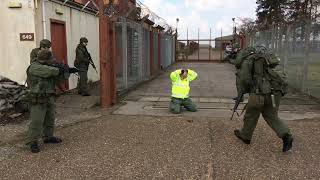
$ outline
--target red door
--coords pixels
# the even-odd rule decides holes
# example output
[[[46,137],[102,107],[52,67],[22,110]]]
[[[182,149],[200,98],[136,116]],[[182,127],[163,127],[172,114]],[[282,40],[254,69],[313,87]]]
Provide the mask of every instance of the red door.
[[[66,64],[68,64],[67,56],[67,52],[66,33],[65,22],[63,22],[55,20],[51,20],[51,36],[52,48],[53,56],[60,62]],[[59,93],[69,90],[69,84],[67,79],[65,82],[63,82],[57,86],[57,89]]]

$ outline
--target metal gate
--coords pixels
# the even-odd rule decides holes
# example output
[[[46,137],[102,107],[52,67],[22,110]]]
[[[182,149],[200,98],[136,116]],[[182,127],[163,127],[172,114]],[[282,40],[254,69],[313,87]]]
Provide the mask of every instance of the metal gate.
[[[195,38],[189,39],[189,35],[187,30],[187,35],[186,39],[178,39],[176,45],[177,61],[200,62],[219,62],[223,60],[225,55],[224,53],[226,45],[235,39],[232,35],[230,36],[222,36],[222,33],[220,37],[212,38],[211,33],[211,29],[210,32],[209,38],[202,38],[201,40],[199,33],[199,29],[198,32],[198,38]]]

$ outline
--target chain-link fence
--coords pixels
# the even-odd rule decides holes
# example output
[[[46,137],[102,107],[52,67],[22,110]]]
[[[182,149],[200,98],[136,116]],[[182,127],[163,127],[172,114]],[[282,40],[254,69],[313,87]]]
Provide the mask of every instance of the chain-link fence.
[[[293,87],[303,92],[315,97],[320,98],[320,24],[312,23],[300,23],[302,24],[297,24],[280,27],[275,27],[271,29],[263,31],[251,33],[246,35],[246,45],[263,45],[269,48],[281,58],[281,66],[278,67],[287,73],[289,84]]]
[[[175,38],[172,36],[167,35],[163,35],[162,37],[161,35],[161,68],[164,69],[168,68],[172,63],[173,65],[173,61],[175,57]]]
[[[174,41],[175,37],[171,35],[165,34],[153,28],[144,24],[124,18],[119,18],[116,24],[116,32],[117,76],[117,90],[120,91],[125,90],[143,81],[150,79],[152,75],[156,74],[161,68],[165,68],[171,65],[174,61],[175,43]]]

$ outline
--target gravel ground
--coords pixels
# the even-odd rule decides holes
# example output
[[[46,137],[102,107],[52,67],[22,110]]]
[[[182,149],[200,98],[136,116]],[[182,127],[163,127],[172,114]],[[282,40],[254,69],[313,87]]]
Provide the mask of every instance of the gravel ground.
[[[31,154],[26,147],[12,147],[12,153],[0,162],[0,179],[320,179],[319,165],[320,159],[320,145],[318,140],[320,124],[319,120],[290,121],[289,123],[295,138],[293,150],[288,153],[281,153],[281,141],[266,124],[264,121],[260,121],[254,135],[251,146],[243,144],[234,137],[233,130],[241,126],[241,122],[218,119],[202,118],[193,119],[181,117],[120,116],[108,115],[94,120],[59,129],[57,134],[64,139],[63,143],[58,145],[41,145],[42,152],[38,154]]]

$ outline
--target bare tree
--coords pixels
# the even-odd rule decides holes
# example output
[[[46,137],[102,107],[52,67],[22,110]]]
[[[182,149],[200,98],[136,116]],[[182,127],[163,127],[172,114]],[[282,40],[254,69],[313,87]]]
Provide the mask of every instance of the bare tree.
[[[239,32],[245,34],[247,34],[257,30],[256,25],[256,23],[254,19],[250,18],[239,18],[240,20]]]

